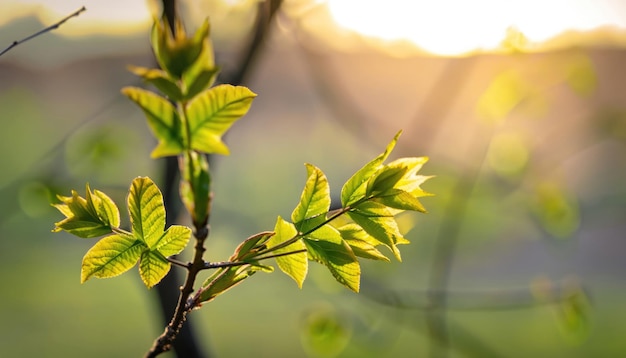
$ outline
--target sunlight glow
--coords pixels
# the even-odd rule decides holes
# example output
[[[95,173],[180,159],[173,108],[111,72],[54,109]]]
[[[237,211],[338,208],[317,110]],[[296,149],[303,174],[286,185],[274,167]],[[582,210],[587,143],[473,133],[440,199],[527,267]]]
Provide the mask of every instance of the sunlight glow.
[[[497,48],[504,39],[508,29],[516,28],[533,43],[545,41],[568,30],[589,30],[608,25],[626,28],[626,2],[618,0],[526,0],[522,1],[478,0],[469,1],[459,0],[424,1],[388,0],[384,2],[376,0],[327,0],[326,3],[333,18],[341,27],[355,31],[364,35],[389,41],[406,40],[431,53],[446,55],[461,54],[476,50],[487,50]]]

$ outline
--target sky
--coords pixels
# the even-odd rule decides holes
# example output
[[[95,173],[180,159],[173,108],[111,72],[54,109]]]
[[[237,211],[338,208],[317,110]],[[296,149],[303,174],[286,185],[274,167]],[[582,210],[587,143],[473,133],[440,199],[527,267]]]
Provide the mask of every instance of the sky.
[[[478,49],[496,48],[502,40],[507,29],[513,27],[520,31],[529,39],[536,42],[544,41],[568,29],[588,30],[609,24],[626,30],[626,0],[455,0],[386,0],[382,2],[378,0],[285,0],[287,4],[299,1],[308,1],[320,6],[325,6],[332,19],[342,28],[382,40],[407,40],[432,53],[439,54],[456,54]],[[158,12],[158,0],[0,0],[0,26],[17,17],[36,14],[44,24],[53,23],[86,5],[87,11],[63,25],[57,32],[70,36],[74,34],[110,33],[121,34],[146,28],[151,21],[153,14]],[[220,0],[226,4],[251,3],[255,0]]]

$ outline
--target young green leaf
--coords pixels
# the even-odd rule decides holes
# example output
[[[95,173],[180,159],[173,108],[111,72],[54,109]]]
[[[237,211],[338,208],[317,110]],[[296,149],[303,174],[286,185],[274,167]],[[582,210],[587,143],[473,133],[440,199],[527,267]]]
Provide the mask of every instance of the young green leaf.
[[[228,148],[222,141],[221,137],[231,126],[235,122],[247,113],[256,94],[245,87],[228,85],[219,85],[201,93],[189,102],[186,112],[187,118],[190,128],[190,134],[191,148],[206,153],[229,154]]]
[[[320,224],[325,220],[325,216],[331,205],[330,190],[327,178],[320,169],[310,164],[306,164],[308,178],[300,198],[300,201],[292,213],[291,218],[299,232],[304,232]]]
[[[266,231],[254,235],[248,238],[241,243],[235,250],[233,254],[230,258],[230,262],[242,261],[251,256],[266,248],[267,248],[266,242],[276,233],[268,231]]]
[[[138,177],[131,183],[128,199],[128,205],[131,222],[132,233],[137,240],[145,244],[145,248],[141,251],[140,276],[149,289],[157,283],[169,272],[170,264],[165,257],[178,254],[185,248],[191,236],[191,229],[178,225],[173,225],[163,232],[166,222],[162,193],[151,179],[146,177]]]
[[[208,21],[205,21],[192,38],[188,38],[181,21],[176,17],[174,36],[169,24],[165,21],[155,22],[152,31],[151,40],[154,53],[157,60],[161,68],[168,72],[171,77],[179,79],[197,62],[205,46],[210,30]]]
[[[365,232],[371,236],[371,238],[376,240],[390,249],[398,261],[401,261],[401,257],[400,252],[397,247],[398,244],[404,244],[409,243],[400,232],[396,222],[392,214],[386,206],[373,202],[369,201],[360,204],[357,208],[347,213],[351,219],[358,225],[362,227]]]
[[[427,176],[417,175],[417,173],[428,160],[428,157],[409,157],[407,158],[402,158],[395,160],[388,164],[389,167],[398,166],[406,167],[407,171],[394,187],[394,188],[402,190],[417,198],[418,197],[431,196],[432,194],[423,191],[420,186],[427,180],[431,178],[431,176]]]
[[[186,208],[191,215],[193,221],[197,226],[201,226],[205,225],[208,219],[208,214],[211,194],[210,190],[211,182],[208,160],[205,155],[194,151],[189,151],[179,158],[179,165],[182,178],[180,184],[180,196]]]
[[[407,171],[408,167],[384,165],[367,181],[366,190],[366,197],[383,193],[393,188],[403,177]]]
[[[162,194],[158,188],[150,178],[146,177],[139,177],[134,179],[129,190],[128,203],[128,207],[131,220],[132,231],[136,238],[144,242],[151,249],[155,248],[163,233],[165,222],[165,211]]]
[[[342,240],[338,242],[334,242],[323,240],[304,239],[309,258],[326,266],[337,281],[348,288],[355,292],[359,292],[360,280],[360,266],[356,257],[349,246]]]
[[[83,283],[92,277],[105,278],[113,277],[124,273],[136,264],[141,254],[146,248],[145,243],[130,235],[124,234],[113,234],[102,239],[93,246],[86,254],[83,259],[81,271],[81,283]]]
[[[190,100],[203,91],[207,89],[214,83],[218,73],[220,69],[211,67],[209,68],[203,68],[199,70],[195,73],[189,70],[189,75],[185,74],[183,80],[184,82],[186,77],[189,77],[189,84],[186,89],[186,92],[184,98],[186,100]],[[201,63],[200,61],[197,63]]]
[[[391,261],[387,257],[375,248],[381,243],[365,232],[362,227],[354,223],[350,223],[337,228],[339,231],[344,241],[349,245],[356,256],[374,260]]]
[[[157,69],[153,69],[137,66],[128,66],[128,69],[136,75],[142,78],[144,81],[153,85],[164,94],[172,101],[179,101],[183,99],[183,96],[180,89],[175,80],[171,79],[167,73],[167,72]]]
[[[398,189],[393,188],[386,191],[385,193],[377,195],[372,201],[382,204],[390,208],[397,209],[396,211],[391,211],[394,215],[404,210],[408,210],[421,212],[425,213],[426,210],[418,199],[414,196],[405,191]]]
[[[366,184],[372,175],[378,171],[382,164],[387,158],[395,146],[402,131],[399,131],[387,146],[385,151],[377,157],[368,163],[353,175],[344,185],[341,192],[341,201],[343,206],[347,207],[361,199],[366,195]]]
[[[53,232],[57,232],[63,230],[82,238],[92,238],[102,236],[112,232],[111,227],[118,227],[120,220],[119,210],[113,201],[105,194],[99,191],[92,192],[87,183],[86,188],[86,198],[80,197],[76,191],[72,190],[72,197],[57,196],[62,203],[53,205],[57,209],[67,217],[65,219],[56,223]]]
[[[146,115],[149,126],[159,142],[156,148],[152,151],[151,156],[155,158],[167,156],[174,156],[182,153],[185,147],[184,143],[182,125],[176,109],[168,100],[149,91],[134,87],[124,87],[121,92],[138,105]]]
[[[160,282],[170,270],[171,265],[164,256],[157,251],[147,250],[144,250],[141,255],[139,267],[140,276],[145,285],[150,288]]]
[[[283,256],[276,257],[276,261],[280,269],[294,280],[301,289],[307,274],[308,268],[308,264],[306,250],[304,243],[300,239],[287,246],[272,251],[273,254],[280,254],[294,252],[296,253]],[[276,223],[274,231],[276,234],[269,239],[266,244],[269,249],[296,237],[298,233],[294,225],[284,220],[279,216]]]
[[[241,265],[243,266],[231,267],[224,267],[220,268],[209,277],[203,284],[193,299],[193,304],[196,308],[201,304],[211,301],[221,294],[237,285],[247,278],[251,277],[256,272],[262,269],[258,267],[249,265]]]

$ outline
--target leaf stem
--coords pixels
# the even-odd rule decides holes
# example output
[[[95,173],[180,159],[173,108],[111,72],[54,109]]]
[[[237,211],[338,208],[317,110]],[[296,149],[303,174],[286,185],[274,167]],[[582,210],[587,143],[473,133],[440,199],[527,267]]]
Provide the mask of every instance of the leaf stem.
[[[288,246],[292,244],[298,240],[308,235],[334,220],[349,211],[353,209],[352,206],[346,206],[334,212],[332,215],[322,222],[310,229],[305,232],[300,232],[288,240],[287,240],[282,243],[258,252],[251,257],[257,257],[280,249]],[[285,253],[287,254],[298,253],[296,252]],[[285,256],[283,255],[278,255],[274,257]],[[262,258],[270,258],[269,256]]]
[[[190,268],[191,264],[191,262],[189,262],[185,263],[172,257],[167,257],[166,259],[172,264],[178,266],[188,269]]]

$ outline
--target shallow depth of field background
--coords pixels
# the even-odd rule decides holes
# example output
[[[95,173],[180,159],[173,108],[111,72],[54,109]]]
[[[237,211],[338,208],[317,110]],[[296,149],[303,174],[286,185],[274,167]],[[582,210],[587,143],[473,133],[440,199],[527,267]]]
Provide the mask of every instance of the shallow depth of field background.
[[[224,261],[240,241],[253,233],[272,229],[277,215],[288,217],[298,201],[305,179],[304,162],[315,164],[328,175],[334,198],[350,175],[381,151],[399,129],[404,131],[392,156],[430,156],[421,173],[434,176],[423,188],[436,195],[422,199],[429,212],[400,218],[411,244],[402,247],[403,263],[363,262],[362,292],[357,296],[338,285],[326,270],[313,263],[302,291],[282,273],[259,274],[191,315],[208,352],[218,357],[422,357],[432,352],[425,311],[432,273],[443,260],[449,264],[447,321],[452,357],[617,357],[626,354],[623,332],[626,327],[626,241],[626,36],[623,28],[608,26],[586,31],[570,31],[537,44],[512,30],[498,34],[504,43],[498,50],[448,56],[422,52],[406,39],[393,41],[361,35],[330,24],[323,6],[295,0],[285,2],[246,83],[258,95],[249,114],[233,126],[226,139],[232,155],[212,158],[215,197],[207,259]],[[100,10],[95,1],[86,1],[88,11],[53,32],[19,46],[0,57],[0,337],[0,357],[102,357],[142,355],[163,328],[153,292],[145,289],[135,270],[117,278],[79,283],[81,258],[95,241],[49,232],[62,217],[49,203],[74,188],[84,195],[84,183],[111,195],[123,211],[127,189],[134,176],[149,176],[160,182],[163,162],[148,157],[155,144],[140,110],[118,92],[122,86],[142,84],[125,69],[128,64],[153,66],[148,40],[150,3],[137,1]],[[224,72],[235,70],[254,14],[252,1],[230,7],[221,2],[181,6],[189,30],[206,16],[212,17],[216,57]],[[62,13],[16,11],[0,19],[0,48],[31,34],[84,5],[79,3]],[[607,13],[615,19],[626,19],[626,8],[610,2],[583,10],[582,18]],[[469,24],[449,29],[441,39],[470,37]],[[31,1],[0,3],[5,14]],[[489,11],[469,11],[466,16],[480,16],[474,24],[489,18]],[[394,4],[380,10],[380,19],[392,16]],[[133,12],[149,14],[142,22],[133,22]],[[555,20],[566,16],[564,12],[548,12]],[[446,255],[436,256],[441,244]]]

